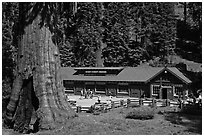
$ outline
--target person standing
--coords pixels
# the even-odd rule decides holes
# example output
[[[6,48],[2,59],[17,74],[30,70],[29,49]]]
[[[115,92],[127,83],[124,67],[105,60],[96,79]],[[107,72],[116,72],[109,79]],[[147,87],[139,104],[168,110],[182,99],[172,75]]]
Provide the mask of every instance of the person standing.
[[[80,96],[81,94],[80,99],[82,99],[84,94],[84,90],[82,88],[80,92],[81,92]]]
[[[98,103],[102,102],[101,101],[101,96],[99,94],[98,99]]]
[[[93,92],[94,91],[90,90],[90,97],[92,100],[93,96]]]
[[[85,99],[87,99],[87,90],[85,90],[84,96],[85,94]]]

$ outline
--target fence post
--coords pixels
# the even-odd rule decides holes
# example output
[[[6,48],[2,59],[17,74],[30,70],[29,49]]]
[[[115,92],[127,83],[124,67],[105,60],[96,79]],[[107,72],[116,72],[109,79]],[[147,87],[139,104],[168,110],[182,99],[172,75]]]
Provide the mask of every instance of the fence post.
[[[127,107],[129,107],[130,103],[131,103],[129,98],[128,100],[127,98]]]
[[[166,100],[164,99],[162,99],[162,105],[164,106],[165,105],[166,107]]]
[[[141,97],[139,100],[139,105],[141,106],[143,103],[143,101]]]
[[[124,101],[122,100],[120,100],[120,106],[123,106],[124,105]]]
[[[170,106],[170,100],[168,99],[166,99],[166,106]]]
[[[115,105],[113,101],[111,101],[111,108],[115,108]]]
[[[155,99],[153,97],[152,102],[152,107],[155,107]]]
[[[179,100],[179,108],[182,109],[183,107],[182,101],[179,97],[178,102]]]
[[[101,108],[101,112],[104,113],[105,111],[105,107],[103,103],[102,102]]]
[[[77,113],[80,113],[81,111],[81,106],[77,106]]]

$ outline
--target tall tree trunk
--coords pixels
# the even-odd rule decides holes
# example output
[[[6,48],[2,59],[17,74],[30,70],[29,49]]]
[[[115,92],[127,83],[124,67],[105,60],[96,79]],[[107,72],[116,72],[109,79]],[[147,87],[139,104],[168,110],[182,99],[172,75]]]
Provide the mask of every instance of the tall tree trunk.
[[[104,66],[103,63],[104,62],[102,58],[102,50],[105,46],[105,45],[102,41],[101,39],[100,42],[100,43],[98,48],[95,53],[96,55],[96,67],[103,67]]]
[[[50,31],[46,25],[40,26],[41,18],[39,14],[31,24],[27,25],[24,29],[24,32],[20,38],[19,45],[19,53],[17,74],[13,86],[12,94],[7,109],[5,124],[14,123],[14,129],[20,132],[27,131],[33,112],[33,108],[35,109],[39,123],[39,129],[52,129],[56,128],[65,123],[67,119],[71,118],[76,116],[76,114],[72,109],[67,101],[66,101],[62,85],[62,81],[58,73],[60,68],[60,63],[58,47],[53,43],[52,39],[52,35]]]
[[[99,22],[98,25],[99,23],[98,27],[99,37],[98,44],[99,44],[95,53],[96,60],[95,62],[95,66],[98,67],[102,67],[104,66],[103,63],[104,62],[102,58],[102,51],[104,47],[105,49],[106,45],[103,41],[102,38],[103,36],[102,35],[104,31],[104,29],[102,23],[102,22],[104,18],[104,9],[105,11],[104,7],[103,2],[98,2],[100,3],[96,3],[96,5],[98,12],[98,17],[99,15],[98,22]]]

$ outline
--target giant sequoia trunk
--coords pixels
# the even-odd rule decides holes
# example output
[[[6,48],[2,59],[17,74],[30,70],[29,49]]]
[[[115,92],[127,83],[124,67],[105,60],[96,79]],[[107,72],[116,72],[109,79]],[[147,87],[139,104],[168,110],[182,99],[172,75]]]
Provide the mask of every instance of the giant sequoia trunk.
[[[59,52],[57,46],[53,43],[52,39],[52,35],[49,29],[45,25],[41,26],[39,25],[41,21],[41,17],[39,14],[33,21],[32,23],[24,27],[24,32],[21,36],[19,40],[19,45],[18,60],[17,71],[13,85],[12,94],[7,109],[5,120],[5,125],[12,125],[14,122],[14,129],[20,132],[27,131],[31,118],[34,109],[38,119],[40,129],[52,129],[56,128],[61,124],[65,123],[67,119],[76,116],[76,114],[65,99],[62,83],[59,72],[60,67]]]

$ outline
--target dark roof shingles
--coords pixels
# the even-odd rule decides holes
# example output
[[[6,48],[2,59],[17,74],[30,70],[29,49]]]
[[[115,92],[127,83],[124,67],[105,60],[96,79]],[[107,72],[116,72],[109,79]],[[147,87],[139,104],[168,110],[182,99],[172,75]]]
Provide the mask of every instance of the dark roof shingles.
[[[156,75],[166,69],[163,68],[165,67],[124,67],[124,68],[118,75],[102,76],[90,76],[76,75],[72,75],[76,72],[75,68],[67,67],[63,67],[65,68],[61,68],[60,73],[61,77],[63,80],[67,80],[86,81],[117,81],[138,82],[146,82],[156,76]],[[168,67],[167,69],[177,77],[186,83],[191,83],[191,81],[182,74],[177,68],[173,67]],[[87,68],[88,67],[84,68],[87,69]],[[79,69],[84,69],[82,68],[81,68]]]

